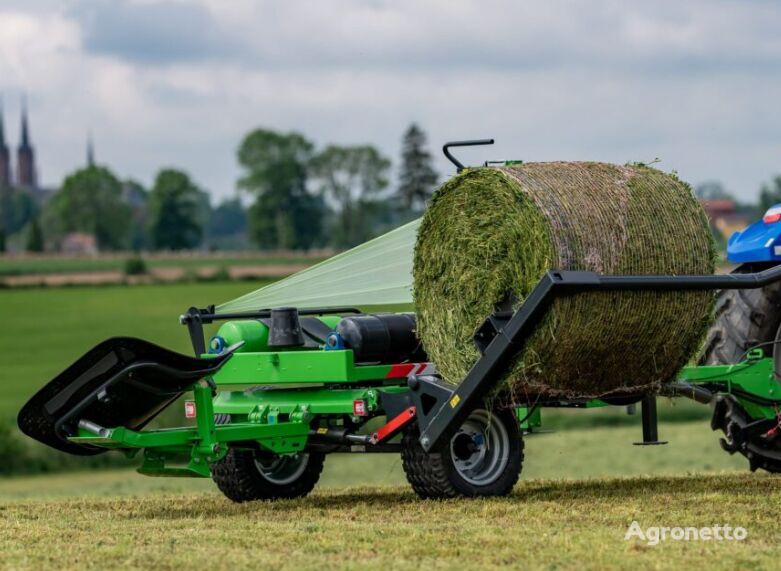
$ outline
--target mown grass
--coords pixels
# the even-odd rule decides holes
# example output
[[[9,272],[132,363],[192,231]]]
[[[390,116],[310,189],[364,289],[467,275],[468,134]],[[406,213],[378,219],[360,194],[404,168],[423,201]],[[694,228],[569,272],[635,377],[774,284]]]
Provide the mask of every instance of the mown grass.
[[[236,505],[215,494],[175,494],[17,502],[0,504],[0,568],[7,569],[283,569],[375,569],[380,568],[489,569],[501,566],[529,569],[777,569],[778,522],[777,506],[781,498],[781,479],[758,475],[715,474],[684,477],[642,477],[580,481],[525,481],[506,499],[420,501],[406,488],[396,486],[325,489],[301,500]],[[749,530],[746,541],[667,541],[653,547],[637,539],[625,541],[623,536],[634,519],[645,529],[650,526],[741,526]]]

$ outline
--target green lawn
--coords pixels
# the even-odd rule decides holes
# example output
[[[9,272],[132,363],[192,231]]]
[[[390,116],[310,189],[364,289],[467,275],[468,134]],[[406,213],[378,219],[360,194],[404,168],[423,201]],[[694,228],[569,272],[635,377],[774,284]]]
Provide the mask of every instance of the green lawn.
[[[126,258],[133,256],[129,254],[125,257],[71,258],[63,257],[25,257],[21,258],[6,256],[0,257],[0,277],[33,274],[67,273],[103,271],[124,271]],[[151,268],[166,267],[192,269],[207,266],[248,266],[314,264],[323,258],[304,255],[266,255],[260,254],[252,257],[209,256],[187,257],[174,256],[170,257],[152,257],[144,258],[147,266]]]
[[[227,301],[260,287],[264,282],[245,282],[162,285],[19,289],[0,290],[0,305],[3,309],[0,333],[3,361],[0,371],[0,418],[14,414],[30,395],[92,346],[111,336],[137,336],[183,352],[191,352],[185,328],[178,323],[178,316],[190,306],[204,307],[209,304]]]

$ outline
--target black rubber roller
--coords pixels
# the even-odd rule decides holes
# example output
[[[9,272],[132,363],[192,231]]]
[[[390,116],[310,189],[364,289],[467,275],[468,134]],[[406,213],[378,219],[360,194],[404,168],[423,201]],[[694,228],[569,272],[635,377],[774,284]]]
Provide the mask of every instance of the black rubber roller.
[[[428,360],[417,337],[415,331],[416,324],[415,315],[411,313],[384,313],[351,316],[343,318],[337,326],[336,330],[344,340],[346,347],[353,350],[356,362],[367,363],[371,362],[382,363],[423,362]]]

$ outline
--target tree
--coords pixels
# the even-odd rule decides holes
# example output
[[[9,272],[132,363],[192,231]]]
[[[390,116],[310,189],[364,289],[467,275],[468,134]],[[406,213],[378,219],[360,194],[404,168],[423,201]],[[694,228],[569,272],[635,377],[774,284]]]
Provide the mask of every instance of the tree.
[[[202,193],[185,172],[173,169],[164,169],[159,172],[148,198],[148,215],[150,243],[157,249],[181,250],[195,248],[200,244],[203,233]]]
[[[224,200],[212,211],[209,222],[209,232],[210,236],[216,237],[233,235],[245,232],[247,227],[247,214],[241,202],[238,198]]]
[[[6,236],[5,232],[1,227],[0,230],[0,253],[5,253],[7,248],[6,243]]]
[[[238,249],[247,247],[248,214],[239,198],[224,199],[218,206],[211,210],[206,232],[210,249]]]
[[[333,233],[337,246],[344,247],[352,246],[367,240],[373,233],[372,218],[370,214],[376,205],[378,194],[388,185],[387,172],[390,166],[390,161],[379,153],[378,149],[368,145],[344,147],[329,144],[313,161],[313,170],[320,184],[320,189],[324,196],[335,204],[338,212],[338,221]]]
[[[312,247],[321,237],[325,206],[323,202],[310,194],[307,189],[308,172],[313,153],[313,144],[297,132],[281,133],[257,128],[245,137],[238,150],[238,161],[245,172],[238,184],[239,188],[253,195],[257,199],[249,211],[250,232],[254,240],[262,249],[304,249]]]
[[[142,184],[134,180],[130,179],[123,182],[122,187],[122,201],[129,206],[132,212],[131,217],[129,246],[132,250],[139,251],[149,247],[148,232],[147,209],[148,191],[144,188]]]
[[[127,246],[130,226],[131,208],[123,202],[121,184],[117,178],[105,167],[92,166],[75,171],[65,179],[60,189],[51,197],[44,211],[42,225],[46,230],[47,235],[57,240],[71,232],[81,232],[95,235],[99,249],[121,249]]]
[[[766,210],[775,205],[781,203],[781,174],[780,176],[776,176],[768,183],[762,185],[760,192],[759,206],[760,214],[761,216]]]
[[[9,187],[5,186],[0,182],[0,230],[3,234],[3,251],[5,251],[5,236],[13,233],[13,223],[14,211],[12,201],[12,196],[13,190]]]
[[[26,249],[29,252],[44,252],[44,239],[42,230],[38,218],[36,217],[31,220],[28,230]]]
[[[404,134],[402,142],[402,160],[398,191],[403,205],[407,210],[418,211],[422,210],[433,193],[437,182],[438,176],[432,165],[432,155],[425,149],[426,141],[426,134],[413,122]]]
[[[38,215],[39,209],[35,200],[29,192],[22,190],[9,188],[0,188],[0,221],[1,219],[0,229],[4,228],[6,236],[10,236],[18,232],[27,226],[32,219]]]

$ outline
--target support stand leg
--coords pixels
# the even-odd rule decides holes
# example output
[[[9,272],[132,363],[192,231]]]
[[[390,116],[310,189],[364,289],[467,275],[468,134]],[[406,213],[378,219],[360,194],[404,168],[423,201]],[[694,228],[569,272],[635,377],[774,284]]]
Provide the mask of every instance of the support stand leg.
[[[658,440],[658,424],[656,398],[655,394],[650,394],[643,397],[641,404],[642,430],[643,436],[642,442],[635,442],[634,445],[663,445],[669,442]]]

